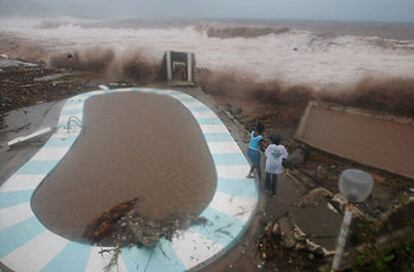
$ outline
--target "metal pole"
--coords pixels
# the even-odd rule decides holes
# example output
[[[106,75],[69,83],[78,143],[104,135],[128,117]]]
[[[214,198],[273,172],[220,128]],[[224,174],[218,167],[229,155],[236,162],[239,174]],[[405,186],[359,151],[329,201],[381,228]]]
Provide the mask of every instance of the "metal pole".
[[[172,70],[171,55],[171,51],[167,51],[166,54],[166,61],[167,75],[167,79],[168,81],[172,80]]]
[[[345,212],[338,240],[336,251],[332,265],[332,267],[331,271],[334,272],[339,271],[346,243],[349,230],[352,218],[352,211],[350,207],[348,202],[345,207]]]
[[[193,72],[192,63],[192,53],[188,53],[187,56],[187,73],[188,77],[187,75],[188,82],[192,82],[193,80],[192,75],[193,77],[192,70]]]

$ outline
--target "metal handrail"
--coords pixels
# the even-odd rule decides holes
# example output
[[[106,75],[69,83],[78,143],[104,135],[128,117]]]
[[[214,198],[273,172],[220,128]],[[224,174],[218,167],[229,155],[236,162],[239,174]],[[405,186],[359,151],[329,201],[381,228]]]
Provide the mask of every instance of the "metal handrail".
[[[82,128],[83,127],[83,123],[82,122],[78,117],[74,116],[70,116],[68,119],[66,127],[67,129],[68,134],[71,127],[71,122],[73,122],[77,125]]]

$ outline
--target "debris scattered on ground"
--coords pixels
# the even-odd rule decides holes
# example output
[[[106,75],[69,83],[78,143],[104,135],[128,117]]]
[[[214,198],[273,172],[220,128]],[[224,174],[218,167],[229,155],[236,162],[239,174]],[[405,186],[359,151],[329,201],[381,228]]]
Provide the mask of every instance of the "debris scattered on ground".
[[[172,217],[161,221],[157,221],[145,218],[139,215],[139,207],[138,198],[122,203],[104,213],[87,227],[83,237],[94,244],[103,245],[114,245],[117,247],[142,246],[149,247],[154,246],[162,237],[170,241],[173,237],[174,233],[178,230],[187,228],[193,225],[207,224],[207,220],[203,217],[189,215],[184,218],[176,218]]]

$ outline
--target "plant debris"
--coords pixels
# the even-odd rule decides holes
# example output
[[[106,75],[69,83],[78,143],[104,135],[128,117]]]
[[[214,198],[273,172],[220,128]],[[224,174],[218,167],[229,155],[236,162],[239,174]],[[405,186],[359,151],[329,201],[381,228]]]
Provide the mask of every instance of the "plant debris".
[[[165,220],[157,221],[140,216],[137,208],[138,197],[133,200],[121,203],[114,207],[106,211],[99,217],[89,224],[83,236],[89,241],[94,244],[105,246],[114,245],[121,248],[124,247],[139,246],[152,247],[162,238],[171,240],[175,232],[181,229],[185,229],[193,225],[200,225],[208,223],[206,218],[197,216],[189,215],[184,218],[179,218],[171,217]]]

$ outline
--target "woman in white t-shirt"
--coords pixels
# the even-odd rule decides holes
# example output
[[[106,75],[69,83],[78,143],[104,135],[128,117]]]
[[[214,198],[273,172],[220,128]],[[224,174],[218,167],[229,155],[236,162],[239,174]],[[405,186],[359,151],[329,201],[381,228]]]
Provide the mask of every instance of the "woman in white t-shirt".
[[[269,138],[271,139],[271,144],[265,149],[266,164],[265,173],[266,171],[265,186],[265,191],[271,192],[272,196],[276,195],[277,184],[277,180],[278,176],[281,172],[283,160],[288,157],[288,153],[285,147],[280,144],[281,138],[279,135],[273,135]]]

